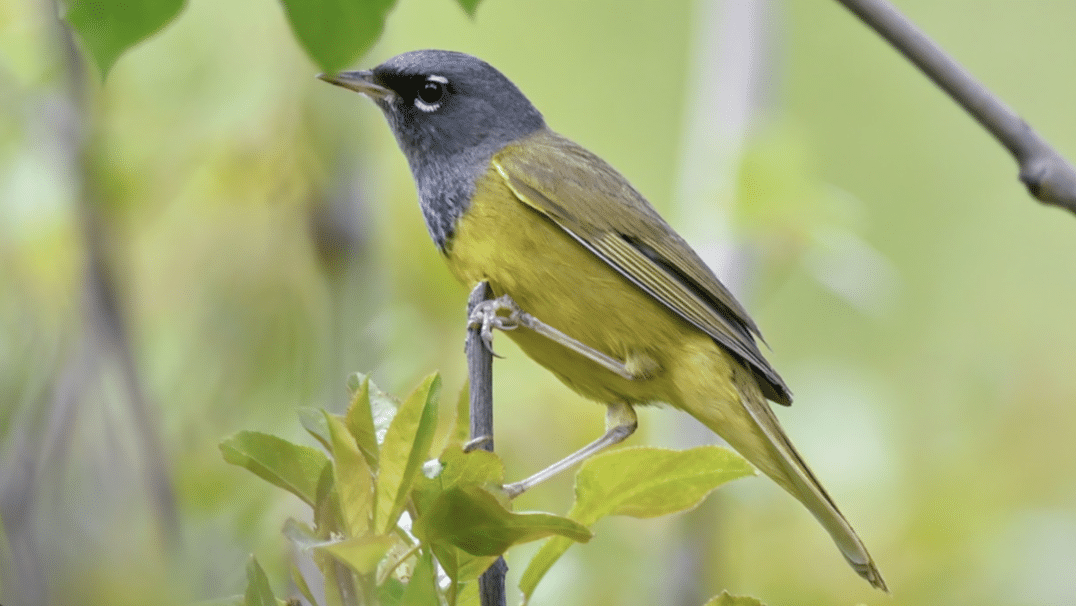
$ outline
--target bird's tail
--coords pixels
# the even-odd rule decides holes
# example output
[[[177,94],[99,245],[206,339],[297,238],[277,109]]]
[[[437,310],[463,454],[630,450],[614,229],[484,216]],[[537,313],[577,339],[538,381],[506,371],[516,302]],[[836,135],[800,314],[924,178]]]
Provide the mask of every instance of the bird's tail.
[[[739,402],[730,402],[710,391],[705,402],[699,400],[705,395],[691,388],[684,394],[683,408],[724,439],[737,451],[801,502],[816,518],[831,536],[842,554],[856,572],[876,588],[888,592],[885,582],[863,543],[788,439],[752,376],[738,364],[730,361],[733,381],[739,396]],[[697,379],[688,382],[698,384]]]

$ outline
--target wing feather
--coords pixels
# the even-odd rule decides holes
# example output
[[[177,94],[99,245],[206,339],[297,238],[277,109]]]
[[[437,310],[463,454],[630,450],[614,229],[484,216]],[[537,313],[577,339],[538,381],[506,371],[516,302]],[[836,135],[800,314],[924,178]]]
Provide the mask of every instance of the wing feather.
[[[493,164],[507,185],[521,202],[542,213],[613,268],[681,317],[705,332],[747,364],[757,378],[766,397],[781,404],[790,404],[791,395],[783,381],[759,351],[755,338],[761,338],[758,329],[745,310],[685,241],[677,235],[640,194],[615,169],[583,148],[549,130],[543,130],[504,148],[493,157]],[[618,207],[622,212],[610,212]]]

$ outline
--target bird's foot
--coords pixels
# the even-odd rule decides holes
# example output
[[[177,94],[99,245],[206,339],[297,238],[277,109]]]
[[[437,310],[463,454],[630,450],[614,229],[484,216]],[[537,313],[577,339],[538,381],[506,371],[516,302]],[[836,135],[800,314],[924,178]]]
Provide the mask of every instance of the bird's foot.
[[[505,331],[517,329],[521,324],[521,319],[525,314],[510,296],[503,295],[499,298],[484,301],[475,306],[469,318],[468,328],[480,327],[480,335],[486,349],[495,357],[503,358],[494,351],[492,346],[494,329]]]

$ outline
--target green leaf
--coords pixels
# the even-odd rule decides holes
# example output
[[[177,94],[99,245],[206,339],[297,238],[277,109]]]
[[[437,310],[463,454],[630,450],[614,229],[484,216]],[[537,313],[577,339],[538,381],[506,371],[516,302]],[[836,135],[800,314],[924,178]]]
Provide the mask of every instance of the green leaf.
[[[432,547],[435,555],[448,577],[455,582],[460,584],[474,581],[494,563],[499,556],[475,556],[453,545],[445,543],[433,543]]]
[[[479,5],[480,0],[457,0],[461,7],[469,16],[473,18],[476,14],[478,3]]]
[[[438,500],[445,490],[457,487],[489,487],[494,490],[493,499],[499,499],[502,507],[508,508],[508,499],[500,490],[504,475],[504,463],[493,453],[479,450],[466,453],[457,445],[445,450],[440,459],[442,466],[440,473],[436,478],[430,479],[420,476],[412,495],[418,514],[418,523],[423,524],[425,515],[441,505]],[[432,543],[435,555],[448,576],[458,584],[477,579],[495,560],[497,556],[476,556],[448,543]]]
[[[278,606],[276,598],[272,591],[264,571],[258,563],[256,559],[252,556],[249,561],[247,567],[247,580],[248,584],[244,597],[244,606]]]
[[[479,450],[466,453],[458,446],[446,448],[438,461],[442,465],[436,477],[430,478],[419,476],[412,493],[412,498],[420,517],[444,491],[455,486],[476,486],[488,488],[496,494],[502,494],[504,506],[508,507],[508,499],[499,488],[503,485],[504,465],[500,458],[492,452]]]
[[[370,399],[370,382],[368,377],[364,377],[352,392],[352,398],[345,415],[345,421],[348,428],[366,459],[370,469],[377,469],[379,454],[378,442],[374,427],[373,416]]]
[[[456,409],[456,414],[454,430],[450,436],[446,447],[461,446],[468,441],[470,434],[470,411],[469,382],[464,384],[457,400]]]
[[[296,444],[275,436],[258,432],[242,431],[221,442],[219,446],[225,461],[245,468],[273,484],[291,492],[313,507],[317,500],[319,484],[331,478],[332,468],[326,455],[316,449]]]
[[[750,597],[731,596],[727,591],[723,591],[720,595],[716,596],[707,602],[704,606],[766,606],[756,598]]]
[[[378,565],[395,543],[395,539],[389,536],[362,536],[317,546],[316,549],[332,556],[359,574],[364,575],[374,572]]]
[[[381,606],[399,606],[401,602],[405,587],[398,579],[393,578],[389,578],[381,585],[377,589],[378,598]]]
[[[477,450],[465,453],[460,447],[446,449],[440,460],[444,466],[438,478],[442,491],[457,486],[471,486],[500,487],[503,483],[505,471],[503,461],[494,453],[482,450]]]
[[[449,447],[454,444],[459,426],[459,400],[452,406],[445,402],[440,403],[438,422],[433,441],[433,453],[440,453]],[[463,445],[463,440],[458,443]],[[463,438],[466,439],[466,433]]]
[[[587,542],[593,535],[586,527],[570,519],[545,513],[512,513],[492,494],[476,486],[449,488],[439,496],[428,510],[416,520],[413,531],[419,538],[430,543],[444,543],[456,546],[473,555],[480,556],[495,556],[501,554],[513,545],[555,535],[564,536],[576,541]]]
[[[296,410],[301,424],[307,432],[321,443],[327,450],[331,451],[332,447],[325,415],[326,413],[322,409],[310,407],[302,407]]]
[[[324,71],[335,72],[347,66],[372,46],[381,33],[387,14],[396,0],[281,0],[291,27],[296,37],[315,63]]]
[[[457,599],[456,606],[481,606],[478,582],[469,582],[462,585]]]
[[[328,473],[323,476],[323,481],[318,484],[313,516],[316,535],[321,541],[329,540],[333,537],[346,533],[339,494],[332,473]]]
[[[350,606],[344,597],[345,586],[349,592],[353,575],[350,571],[336,565],[334,559],[328,555],[319,553],[320,561],[315,560],[324,578],[324,593],[326,606]],[[342,579],[339,575],[343,575]]]
[[[519,582],[519,587],[523,594],[522,606],[527,604],[537,585],[553,565],[572,545],[571,541],[562,537],[553,537],[544,544],[529,562]]]
[[[694,507],[713,489],[729,481],[756,473],[753,467],[737,454],[727,449],[715,446],[704,446],[681,451],[643,447],[621,449],[596,455],[584,462],[576,476],[576,500],[568,516],[588,526],[606,515],[627,515],[644,518],[665,515]],[[555,536],[545,544],[531,560],[520,581],[525,603],[543,576],[570,546],[571,542]]]
[[[384,392],[371,380],[369,383],[368,392],[369,401],[376,438],[379,445],[383,442],[385,435],[400,406],[399,400],[391,395]]]
[[[348,536],[359,537],[369,533],[372,519],[374,492],[373,476],[365,458],[360,454],[358,446],[342,419],[326,412],[322,415],[328,429],[334,461],[334,468],[337,490],[340,498],[341,512]]]
[[[291,579],[300,593],[311,606],[319,606],[311,591],[305,577],[297,564],[293,562],[290,566]]]
[[[426,379],[408,398],[400,407],[387,432],[381,450],[380,467],[377,480],[375,507],[375,531],[379,534],[387,534],[396,523],[406,504],[412,487],[423,463],[429,458],[429,451],[436,423],[437,409],[436,402],[441,384],[439,376],[435,373]]]
[[[568,516],[587,525],[606,515],[626,515],[642,518],[655,517],[694,508],[711,490],[729,481],[755,474],[754,468],[744,459],[730,450],[716,446],[703,446],[682,451],[643,447],[622,449],[594,456],[582,465],[576,477],[576,501]]]
[[[160,30],[180,12],[184,4],[183,0],[67,0],[66,19],[77,32],[102,77],[106,76],[120,55],[134,45]]]
[[[431,552],[427,551],[419,556],[416,566],[400,600],[400,606],[435,606],[439,604],[436,575],[436,570],[433,564]]]

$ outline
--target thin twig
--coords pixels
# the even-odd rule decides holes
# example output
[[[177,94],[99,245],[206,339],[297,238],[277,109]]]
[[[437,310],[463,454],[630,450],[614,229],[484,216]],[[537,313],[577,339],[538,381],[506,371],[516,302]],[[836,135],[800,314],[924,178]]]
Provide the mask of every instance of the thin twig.
[[[480,324],[469,328],[465,347],[468,361],[469,381],[471,439],[486,438],[478,447],[492,452],[494,445],[493,434],[492,385],[492,354],[483,342]],[[506,606],[505,576],[508,567],[503,558],[499,558],[479,579],[479,592],[482,606]],[[477,305],[492,298],[492,294],[487,283],[483,281],[474,288],[469,297],[467,313],[468,320]]]
[[[998,140],[1015,158],[1019,166],[1019,177],[1034,197],[1045,203],[1055,205],[1076,213],[1076,169],[1040,136],[1021,118],[986,88],[886,0],[837,0],[888,41],[958,103]]]

